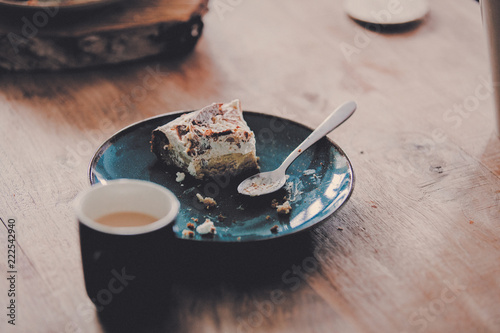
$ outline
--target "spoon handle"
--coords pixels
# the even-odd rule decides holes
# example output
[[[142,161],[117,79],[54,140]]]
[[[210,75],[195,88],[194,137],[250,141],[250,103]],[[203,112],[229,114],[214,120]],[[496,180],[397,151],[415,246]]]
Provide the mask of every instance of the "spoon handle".
[[[356,109],[357,105],[354,101],[350,101],[343,104],[336,109],[304,140],[284,161],[279,168],[285,171],[292,162],[304,151],[320,139],[329,133],[333,130],[340,125],[352,115]]]

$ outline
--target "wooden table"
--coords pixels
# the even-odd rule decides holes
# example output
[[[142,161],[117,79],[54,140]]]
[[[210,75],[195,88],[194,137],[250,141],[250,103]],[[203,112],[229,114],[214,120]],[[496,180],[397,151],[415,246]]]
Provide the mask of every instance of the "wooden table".
[[[16,327],[7,324],[8,279],[0,278],[1,332],[103,332],[101,321],[86,294],[83,282],[77,226],[71,204],[76,194],[89,185],[86,175],[89,160],[99,144],[113,133],[135,121],[174,110],[197,108],[212,102],[241,98],[244,108],[286,117],[314,127],[337,105],[346,100],[356,100],[359,107],[355,115],[331,136],[351,158],[357,179],[354,194],[344,207],[321,225],[305,233],[293,246],[303,252],[284,257],[280,269],[246,271],[249,282],[240,285],[216,279],[202,289],[188,279],[175,286],[168,313],[151,321],[151,328],[136,331],[190,332],[500,332],[500,141],[494,132],[493,98],[487,84],[489,69],[478,3],[467,0],[432,1],[430,14],[422,24],[401,31],[371,32],[347,17],[338,1],[242,1],[221,1],[227,6],[213,6],[206,16],[204,34],[192,55],[174,62],[155,60],[115,67],[59,73],[5,74],[0,75],[0,216],[6,225],[9,218],[15,219],[16,241]],[[0,271],[7,276],[7,231],[2,227]],[[108,331],[119,331],[111,322]]]

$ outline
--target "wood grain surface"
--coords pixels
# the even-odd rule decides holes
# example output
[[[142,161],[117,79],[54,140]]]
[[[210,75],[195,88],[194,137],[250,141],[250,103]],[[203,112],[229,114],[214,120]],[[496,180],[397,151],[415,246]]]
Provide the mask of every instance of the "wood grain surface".
[[[440,332],[500,333],[500,141],[495,132],[494,111],[485,41],[478,3],[467,0],[432,1],[430,13],[423,22],[398,29],[365,28],[346,16],[339,1],[222,1],[213,1],[205,18],[205,32],[192,54],[174,62],[151,60],[123,66],[58,73],[4,74],[0,75],[0,216],[4,222],[14,217],[17,235],[17,316],[15,328],[7,323],[8,280],[0,278],[0,332],[317,332]],[[137,304],[137,315],[146,318],[139,329],[125,324],[129,318],[98,314],[86,294],[83,280],[77,225],[72,207],[73,198],[88,185],[87,164],[100,143],[123,127],[148,117],[177,110],[198,108],[215,101],[226,101],[240,97],[244,108],[286,117],[314,127],[344,100],[357,100],[358,110],[352,118],[329,136],[349,155],[357,178],[353,195],[343,208],[318,227],[285,242],[246,249],[246,253],[262,259],[262,266],[220,253],[209,266],[189,263],[172,287],[172,293],[154,316],[141,315],[142,304]],[[0,275],[7,276],[7,232],[2,226],[0,234]],[[195,249],[179,248],[180,253],[196,254]],[[283,255],[277,261],[273,253]]]

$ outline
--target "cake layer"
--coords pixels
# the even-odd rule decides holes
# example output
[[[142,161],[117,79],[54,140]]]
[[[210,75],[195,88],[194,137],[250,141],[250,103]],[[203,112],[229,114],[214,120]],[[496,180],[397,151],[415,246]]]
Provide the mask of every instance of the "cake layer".
[[[154,130],[152,136],[152,150],[157,156],[168,164],[177,166],[199,179],[210,176],[225,175],[235,175],[245,170],[258,168],[255,146],[255,136],[244,120],[239,100],[235,100],[229,103],[223,104],[214,103],[200,110],[182,115],[176,119]]]

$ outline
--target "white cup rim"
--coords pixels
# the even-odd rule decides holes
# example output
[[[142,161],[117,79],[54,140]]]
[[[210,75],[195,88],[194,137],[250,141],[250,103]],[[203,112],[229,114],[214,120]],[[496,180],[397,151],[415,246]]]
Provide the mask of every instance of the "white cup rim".
[[[79,193],[76,197],[73,203],[77,218],[79,222],[94,230],[109,234],[118,235],[136,235],[148,233],[160,229],[173,222],[178,214],[180,207],[179,201],[171,191],[161,185],[151,182],[142,180],[130,179],[118,179],[107,181],[105,185],[101,183],[93,185]],[[161,192],[167,197],[170,202],[172,207],[168,213],[153,223],[141,226],[119,227],[108,226],[98,223],[84,213],[82,207],[85,200],[91,193],[107,186],[121,186],[124,184],[135,184],[141,186],[150,188]]]

